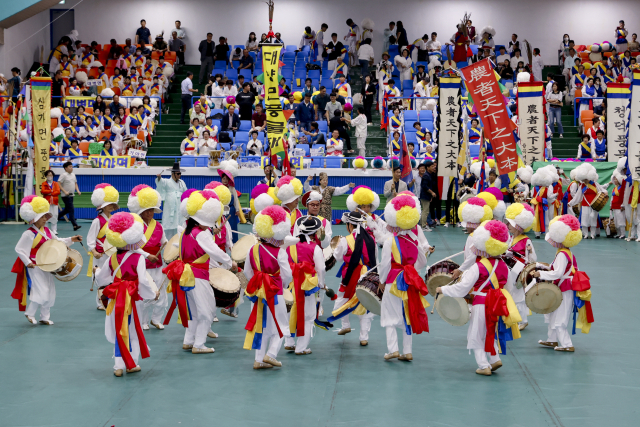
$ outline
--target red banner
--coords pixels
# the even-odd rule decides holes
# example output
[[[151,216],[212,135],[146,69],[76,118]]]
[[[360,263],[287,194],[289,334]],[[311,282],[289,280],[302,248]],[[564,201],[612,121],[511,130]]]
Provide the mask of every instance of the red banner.
[[[491,63],[488,58],[460,69],[472,98],[476,109],[484,127],[484,135],[492,145],[494,154],[500,174],[505,174],[516,171],[518,166],[518,158],[516,144],[513,133],[513,123],[509,117],[504,100]]]

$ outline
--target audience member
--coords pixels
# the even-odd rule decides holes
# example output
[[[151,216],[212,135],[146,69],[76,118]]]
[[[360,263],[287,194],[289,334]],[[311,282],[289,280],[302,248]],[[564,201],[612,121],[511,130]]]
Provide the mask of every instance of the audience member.
[[[141,27],[137,29],[135,36],[135,43],[136,45],[143,44],[150,44],[150,35],[151,35],[150,31],[146,26],[146,20],[143,19],[140,21]]]
[[[221,130],[226,132],[232,131],[235,136],[235,130],[238,130],[240,123],[240,119],[238,115],[239,114],[235,114],[235,107],[232,105],[228,105],[228,113],[224,115],[221,124]]]
[[[193,85],[192,81],[193,77],[193,73],[191,71],[187,71],[187,75],[185,79],[181,82],[181,101],[182,105],[181,114],[181,124],[184,124],[184,116],[188,111],[191,105],[191,98],[193,93],[197,93],[198,91],[197,89],[193,89]]]
[[[219,37],[219,42],[215,50],[215,60],[220,61],[225,61],[229,65],[229,55],[230,49],[227,43],[227,40],[224,36]]]
[[[239,107],[240,120],[252,120],[252,112],[253,106],[255,102],[256,97],[250,90],[250,83],[244,83],[242,87],[242,91],[236,95],[236,102]]]
[[[252,129],[260,132],[264,131],[266,127],[266,119],[267,121],[266,115],[263,111],[263,108],[261,104],[257,104],[255,108],[255,112],[251,116],[252,125]]]
[[[201,63],[199,77],[199,84],[205,84],[205,76],[210,75],[214,67],[214,61],[216,48],[215,44],[212,40],[213,34],[209,32],[206,36],[206,39],[201,41],[198,49],[200,53],[200,59]]]
[[[238,69],[247,69],[253,71],[254,63],[253,57],[249,54],[249,50],[244,48],[243,52],[243,56],[242,56],[239,61],[239,65]]]
[[[186,45],[183,40],[179,39],[177,30],[173,30],[170,39],[168,43],[169,51],[176,52],[176,55],[178,64],[183,65],[185,64],[184,54],[186,50]]]

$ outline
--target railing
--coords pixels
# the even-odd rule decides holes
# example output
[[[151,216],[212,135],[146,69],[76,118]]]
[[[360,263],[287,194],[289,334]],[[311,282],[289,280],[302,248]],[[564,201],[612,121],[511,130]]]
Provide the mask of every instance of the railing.
[[[158,123],[162,125],[162,98],[158,96],[149,96],[150,99],[156,99],[158,103]],[[93,103],[96,99],[92,97],[79,96],[86,99],[86,104],[81,106],[93,108]],[[142,99],[144,96],[119,96],[119,100],[125,100]],[[52,98],[60,98],[63,102],[62,107],[64,107],[64,100],[68,96],[52,96]],[[104,98],[103,96],[104,101],[108,104],[107,100],[112,100],[112,98]],[[125,107],[130,107],[130,101],[128,101]],[[115,114],[118,112],[111,112]]]
[[[578,118],[580,114],[580,109],[578,105],[579,103],[575,101],[584,100],[596,100],[598,99],[603,100],[606,98],[602,97],[577,97],[579,98],[574,98],[574,126],[578,126],[577,125]]]

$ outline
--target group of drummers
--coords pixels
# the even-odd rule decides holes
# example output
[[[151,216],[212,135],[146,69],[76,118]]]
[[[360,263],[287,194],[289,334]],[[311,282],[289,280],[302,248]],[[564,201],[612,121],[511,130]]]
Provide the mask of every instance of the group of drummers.
[[[421,208],[418,198],[407,190],[388,200],[382,217],[375,214],[380,204],[379,196],[367,186],[357,186],[347,200],[348,211],[341,216],[349,234],[333,237],[331,219],[318,216],[323,195],[314,189],[303,194],[303,184],[296,178],[284,175],[275,186],[258,185],[251,194],[253,232],[233,244],[227,216],[232,198],[228,187],[215,180],[201,190],[189,189],[182,194],[180,208],[184,223],[169,241],[161,224],[152,218],[160,210],[162,199],[158,191],[146,185],[135,186],[127,201],[128,212],[118,212],[119,192],[109,184],[97,184],[91,197],[98,214],[87,235],[89,262],[87,273],[97,288],[96,307],[106,311],[105,336],[114,346],[114,375],[140,372],[139,357],[150,357],[143,331],[152,326],[162,331],[177,310],[178,321],[186,330],[181,348],[194,354],[214,353],[205,341],[218,336],[211,328],[218,310],[235,318],[245,297],[252,303],[243,348],[255,351],[254,370],[283,366],[277,358],[282,345],[297,356],[311,354],[310,341],[318,329],[329,330],[339,321],[338,336],[352,332],[350,317],[356,315],[360,323],[359,344],[367,347],[372,319],[377,315],[386,331],[387,349],[383,360],[412,361],[412,335],[429,331],[426,294],[435,296],[435,309],[445,321],[457,327],[469,323],[467,348],[474,351],[478,374],[489,375],[503,365],[498,355],[506,353],[506,342],[520,337],[530,310],[545,315],[549,335],[538,343],[562,352],[574,352],[569,330],[570,318],[573,312],[573,334],[578,327],[587,334],[593,321],[588,276],[579,270],[571,250],[583,237],[577,217],[563,214],[549,220],[545,239],[558,250],[552,264],[537,263],[532,241],[525,235],[537,222],[535,208],[524,202],[505,205],[493,187],[461,202],[458,212],[469,235],[463,251],[464,261],[459,265],[447,258],[430,266],[424,277],[418,272],[428,266],[428,256],[434,252],[419,224]],[[50,211],[47,201],[40,197],[28,196],[21,203],[20,214],[30,225],[16,246],[18,258],[12,271],[18,274],[13,295],[30,323],[37,324],[36,313],[40,307],[40,324],[52,325],[49,312],[55,301],[54,277],[65,281],[76,277],[82,267],[82,255],[66,247],[83,240],[79,235],[61,240],[45,226]],[[336,293],[327,287],[326,274],[336,266],[340,285]],[[334,301],[331,313],[323,313],[324,295]],[[397,329],[402,330],[402,352],[398,344]],[[308,210],[305,216],[299,209],[300,202]],[[227,178],[237,171],[222,171]]]

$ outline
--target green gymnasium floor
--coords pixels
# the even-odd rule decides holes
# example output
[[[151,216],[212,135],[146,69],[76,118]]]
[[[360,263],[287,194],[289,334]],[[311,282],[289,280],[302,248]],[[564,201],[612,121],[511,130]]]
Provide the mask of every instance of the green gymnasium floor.
[[[316,330],[309,356],[297,356],[282,350],[278,358],[285,366],[267,371],[253,371],[254,353],[242,349],[249,304],[242,305],[239,320],[217,314],[221,322],[213,324],[220,337],[207,343],[217,350],[211,355],[193,355],[181,349],[184,329],[173,322],[165,331],[150,330],[146,334],[152,358],[141,360],[142,372],[117,378],[113,374],[112,346],[104,336],[104,312],[96,311],[88,277],[82,276],[71,283],[56,282],[57,298],[51,317],[55,326],[30,326],[10,295],[16,277],[9,272],[15,258],[14,246],[25,226],[0,224],[0,263],[4,271],[0,301],[0,426],[275,426],[527,426],[630,426],[638,424],[637,402],[640,398],[637,294],[636,290],[640,244],[602,238],[582,242],[575,250],[579,265],[592,277],[595,322],[589,335],[578,334],[573,337],[576,353],[558,353],[538,345],[536,340],[546,338],[546,326],[541,315],[533,315],[522,339],[510,343],[503,368],[491,377],[478,377],[473,356],[466,349],[466,327],[454,328],[435,315],[429,315],[431,333],[414,337],[413,362],[383,361],[387,343],[378,318],[374,319],[368,348],[359,346],[357,329],[342,338],[333,331]],[[440,228],[426,236],[436,249],[432,262],[462,249],[466,236],[460,229]],[[555,250],[543,240],[533,240],[540,260],[551,262]],[[71,235],[71,224],[61,223],[61,236]],[[335,268],[330,275],[329,285],[336,290]],[[81,222],[84,236],[90,223]],[[342,225],[333,229],[344,235]],[[325,312],[333,305],[325,300]],[[358,327],[357,319],[352,319],[352,326]]]

